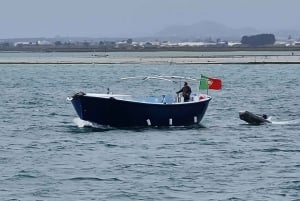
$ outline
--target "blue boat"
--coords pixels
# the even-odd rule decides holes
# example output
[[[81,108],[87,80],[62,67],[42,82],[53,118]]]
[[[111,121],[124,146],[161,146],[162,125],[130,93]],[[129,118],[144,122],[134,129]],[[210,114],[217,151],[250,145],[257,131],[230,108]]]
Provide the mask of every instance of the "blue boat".
[[[206,94],[193,94],[188,102],[184,102],[182,97],[179,96],[165,95],[154,97],[134,98],[130,95],[115,94],[109,93],[104,94],[88,93],[79,92],[68,98],[72,103],[78,116],[83,120],[102,125],[114,127],[147,127],[149,126],[154,127],[177,126],[190,126],[199,124],[204,116],[211,98],[211,97]],[[156,79],[167,79],[166,76],[157,76]],[[180,78],[177,75],[176,78]]]

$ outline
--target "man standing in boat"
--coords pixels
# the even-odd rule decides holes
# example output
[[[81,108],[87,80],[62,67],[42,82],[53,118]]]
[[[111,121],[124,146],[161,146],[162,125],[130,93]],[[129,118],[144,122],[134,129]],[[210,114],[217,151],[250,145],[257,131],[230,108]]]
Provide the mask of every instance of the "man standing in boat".
[[[184,102],[188,102],[190,100],[191,88],[189,87],[187,82],[184,82],[184,87],[183,85],[182,89],[177,92],[176,93],[178,94],[182,92],[182,96],[184,97]]]

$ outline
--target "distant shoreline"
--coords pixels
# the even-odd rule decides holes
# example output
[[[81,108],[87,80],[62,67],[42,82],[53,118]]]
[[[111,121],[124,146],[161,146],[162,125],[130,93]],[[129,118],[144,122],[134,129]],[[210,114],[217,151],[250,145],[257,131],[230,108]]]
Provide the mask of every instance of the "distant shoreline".
[[[10,56],[6,57],[4,56],[0,57],[0,64],[67,64],[104,64],[108,65],[113,64],[148,64],[152,65],[167,64],[171,65],[184,64],[211,64],[215,65],[220,64],[300,64],[300,51],[292,54],[278,55],[274,54],[270,55],[250,55],[252,54],[244,55],[241,54],[237,55],[195,55],[187,56],[185,55],[181,56],[177,54],[175,55],[170,54],[151,55],[144,54],[140,55],[134,54],[127,54],[121,55],[107,54],[103,56],[91,56],[94,54],[92,52],[90,56],[79,56],[61,55],[48,57],[34,54],[21,56],[17,57]]]
[[[22,47],[0,47],[0,53],[11,52],[154,52],[175,51],[198,52],[227,52],[250,51],[288,51],[292,52],[295,51],[300,51],[300,46],[277,46],[255,47],[233,47],[223,46],[225,47],[219,46],[201,46],[193,47],[195,46],[172,47],[159,47],[149,48],[151,47],[145,48],[116,48],[96,47],[90,46],[92,47],[71,47],[37,46],[26,46]]]
[[[120,64],[120,65],[125,64],[144,64],[142,63],[115,63],[111,62],[107,63],[99,62],[101,63],[89,62],[67,62],[69,63],[54,62],[48,63],[50,62],[43,62],[39,63],[33,62],[0,62],[0,65],[9,64],[23,64],[42,65],[40,64],[47,65],[69,65],[73,64],[82,65],[93,65],[97,64],[101,65],[105,65]],[[188,64],[192,65],[203,64],[211,64],[209,65],[216,64],[229,65],[229,64],[233,65],[244,64],[300,64],[300,60],[299,62],[236,62],[232,63],[228,62],[224,63],[225,62],[215,63],[204,62],[184,63],[170,63],[170,65],[172,64],[176,65],[177,64]],[[157,65],[161,64],[162,63],[157,63]]]

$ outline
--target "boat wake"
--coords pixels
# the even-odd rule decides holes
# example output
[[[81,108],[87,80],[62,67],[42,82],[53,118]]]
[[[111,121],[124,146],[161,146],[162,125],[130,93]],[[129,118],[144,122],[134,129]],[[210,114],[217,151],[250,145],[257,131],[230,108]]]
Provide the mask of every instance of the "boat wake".
[[[269,122],[275,125],[291,125],[300,124],[300,120],[293,120],[279,121],[274,121],[272,120],[272,116],[270,117],[266,120],[271,121]]]
[[[282,121],[272,121],[270,120],[272,124],[279,125],[295,125],[300,124],[300,120],[296,120]]]
[[[73,119],[73,122],[80,128],[88,127],[90,128],[94,128],[107,129],[108,127],[109,126],[105,126],[94,123],[80,119],[81,118],[77,118]]]
[[[169,126],[151,127],[146,126],[132,127],[122,127],[123,130],[132,130],[157,129],[175,130],[179,130],[192,129],[206,128],[204,125],[200,124],[195,124],[197,125],[183,126]],[[76,125],[77,127],[82,128],[90,128],[95,129],[106,130],[117,129],[115,128],[110,126],[98,124],[83,120],[79,118],[74,118],[73,121]]]
[[[73,119],[73,121],[79,128],[88,127],[93,127],[93,124],[90,122],[82,120],[80,118],[77,118]]]

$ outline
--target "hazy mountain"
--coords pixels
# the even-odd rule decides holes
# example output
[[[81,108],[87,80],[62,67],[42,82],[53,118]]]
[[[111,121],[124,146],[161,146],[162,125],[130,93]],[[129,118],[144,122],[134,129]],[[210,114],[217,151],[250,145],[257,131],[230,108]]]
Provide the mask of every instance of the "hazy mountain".
[[[248,27],[238,29],[229,27],[225,25],[216,22],[208,21],[203,21],[198,23],[190,25],[177,25],[168,27],[155,34],[156,37],[161,38],[167,38],[175,40],[187,40],[185,39],[194,40],[205,40],[210,38],[214,40],[218,39],[239,41],[244,35],[253,35],[263,33],[271,33],[280,38],[286,38],[290,35],[293,35],[294,37],[299,36],[300,30],[259,30],[254,28]]]

